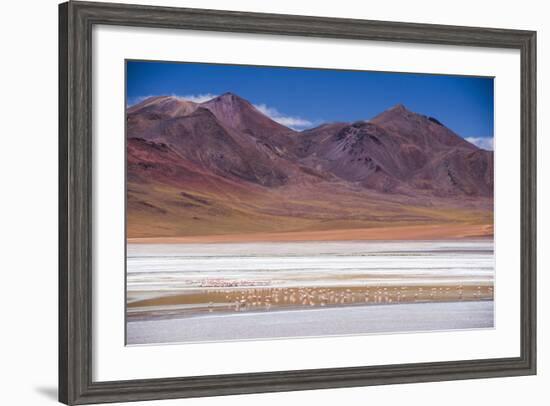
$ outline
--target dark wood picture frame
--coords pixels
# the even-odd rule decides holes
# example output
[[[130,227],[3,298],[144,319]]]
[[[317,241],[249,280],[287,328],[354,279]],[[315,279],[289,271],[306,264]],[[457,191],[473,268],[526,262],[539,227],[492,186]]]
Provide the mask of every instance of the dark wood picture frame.
[[[525,375],[536,374],[536,32],[526,31],[327,18],[114,4],[103,3],[70,2],[59,5],[59,401],[68,404],[80,404],[300,390]],[[92,98],[92,28],[93,24],[302,36],[517,49],[521,52],[521,339],[520,357],[507,358],[308,370],[301,370],[157,379],[99,382],[92,381],[92,220]]]

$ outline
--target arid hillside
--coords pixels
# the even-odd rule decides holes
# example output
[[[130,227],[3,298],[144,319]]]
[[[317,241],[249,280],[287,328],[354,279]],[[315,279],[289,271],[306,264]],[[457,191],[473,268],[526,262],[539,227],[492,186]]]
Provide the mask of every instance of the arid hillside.
[[[249,102],[234,94],[227,93],[200,104],[168,96],[152,97],[127,109],[127,233],[129,238],[188,237],[279,234],[324,235],[336,230],[367,230],[393,228],[397,233],[405,227],[412,230],[422,226],[466,230],[479,228],[481,236],[492,233],[493,211],[493,152],[480,149],[454,133],[435,118],[413,113],[400,104],[371,119],[348,123],[328,123],[301,133],[285,127],[264,115]]]

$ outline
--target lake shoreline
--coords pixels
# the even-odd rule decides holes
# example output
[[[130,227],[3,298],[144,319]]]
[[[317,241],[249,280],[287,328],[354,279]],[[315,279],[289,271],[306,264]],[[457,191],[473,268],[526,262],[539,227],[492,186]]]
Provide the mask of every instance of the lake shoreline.
[[[213,243],[268,242],[292,242],[315,241],[391,241],[457,239],[482,239],[493,238],[493,224],[438,224],[434,225],[399,226],[391,227],[306,231],[281,232],[277,233],[257,233],[170,237],[127,237],[127,244],[171,244],[194,243],[208,244]]]

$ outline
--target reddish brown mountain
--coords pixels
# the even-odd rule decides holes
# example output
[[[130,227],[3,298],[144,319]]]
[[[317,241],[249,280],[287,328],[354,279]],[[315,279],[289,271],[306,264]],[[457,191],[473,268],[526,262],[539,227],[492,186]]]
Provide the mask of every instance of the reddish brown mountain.
[[[127,113],[130,117],[136,114],[144,115],[151,114],[149,117],[158,119],[174,117],[190,114],[197,109],[198,104],[194,102],[171,96],[159,96],[157,97],[151,97],[135,105],[128,108]]]
[[[434,118],[413,113],[400,104],[370,120],[351,123],[331,123],[301,132],[294,131],[265,116],[249,102],[232,93],[226,93],[204,103],[196,103],[169,96],[153,97],[127,109],[128,199],[129,233],[135,236],[158,236],[240,232],[279,231],[381,226],[392,223],[413,224],[456,221],[492,223],[493,169],[493,152],[482,150],[469,143]]]
[[[419,194],[428,191],[438,196],[449,197],[461,195],[476,196],[492,196],[493,184],[493,152],[481,150],[474,145],[469,143],[446,127],[436,119],[411,112],[399,104],[369,121],[359,121],[349,125],[335,124],[319,127],[301,134],[304,160],[309,166],[320,167],[346,180],[360,183],[366,187],[385,192],[412,194]]]
[[[287,150],[295,141],[290,135],[292,131],[263,115],[248,102],[232,94],[226,94],[202,104],[194,104],[174,98],[159,97],[146,100],[128,111],[127,133],[130,138],[138,138],[168,145],[179,154],[181,159],[204,171],[270,187],[281,185],[288,182],[292,176],[299,173],[299,165],[286,159]]]
[[[399,136],[410,143],[422,149],[435,150],[445,149],[451,147],[461,147],[471,149],[477,149],[477,147],[469,143],[446,127],[435,118],[422,115],[409,111],[404,105],[399,104],[373,118],[371,122],[383,128],[387,131]]]
[[[226,93],[201,104],[201,106],[211,111],[221,123],[228,127],[254,134],[254,133],[269,135],[275,133],[292,133],[293,131],[286,127],[274,121],[259,111],[248,101],[232,93]]]

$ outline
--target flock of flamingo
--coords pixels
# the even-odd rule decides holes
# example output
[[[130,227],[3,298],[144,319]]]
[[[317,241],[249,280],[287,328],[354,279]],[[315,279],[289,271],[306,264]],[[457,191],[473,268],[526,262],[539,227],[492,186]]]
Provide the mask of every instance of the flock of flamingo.
[[[227,288],[223,289],[216,288],[204,289],[195,293],[206,299],[207,308],[209,312],[217,310],[225,311],[230,310],[237,312],[248,311],[269,310],[279,308],[293,308],[358,305],[363,304],[386,304],[452,301],[493,300],[493,287],[489,285],[465,285],[461,284],[452,286],[411,286],[323,287],[242,288],[236,289]],[[194,295],[190,291],[189,295]]]

